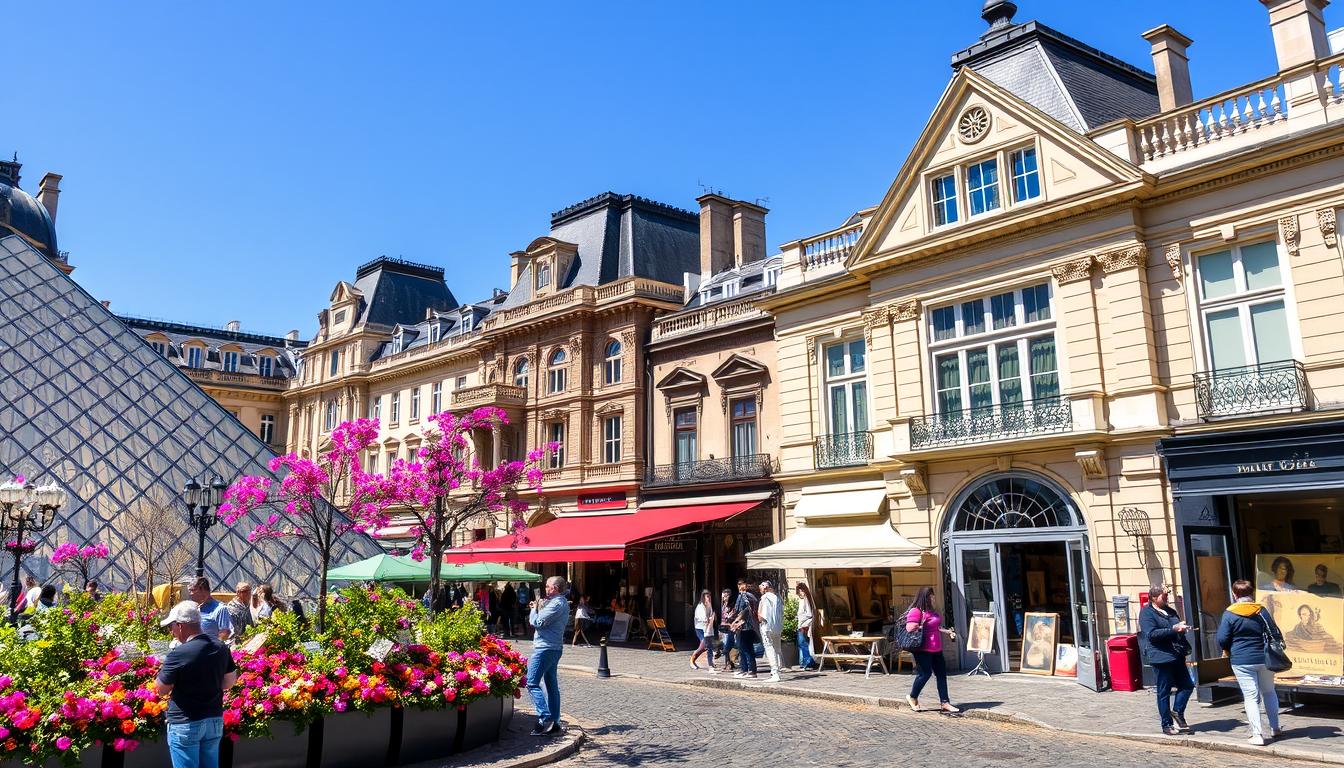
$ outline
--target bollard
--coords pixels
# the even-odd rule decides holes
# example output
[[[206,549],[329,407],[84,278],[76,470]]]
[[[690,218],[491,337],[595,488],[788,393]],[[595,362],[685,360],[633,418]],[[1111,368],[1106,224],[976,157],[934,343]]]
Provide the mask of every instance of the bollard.
[[[600,638],[599,645],[600,646],[597,673],[597,678],[610,678],[611,676],[608,659],[607,640],[605,636]]]

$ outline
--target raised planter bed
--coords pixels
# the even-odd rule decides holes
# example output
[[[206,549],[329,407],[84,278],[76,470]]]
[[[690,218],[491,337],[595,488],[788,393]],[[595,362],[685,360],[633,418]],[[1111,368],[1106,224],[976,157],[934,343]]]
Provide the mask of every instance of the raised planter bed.
[[[293,724],[286,722],[275,722],[271,727],[271,738],[245,738],[234,742],[226,737],[221,750],[221,768],[302,768],[306,764],[312,730],[306,728],[296,733]]]
[[[461,714],[456,707],[440,710],[407,709],[393,712],[393,737],[399,739],[396,761],[397,765],[413,764],[447,756],[455,751],[461,723]],[[400,716],[400,730],[398,734],[397,722]]]
[[[393,711],[389,706],[369,713],[355,711],[337,714],[324,718],[321,724],[321,768],[375,768],[388,765]]]
[[[498,740],[503,729],[507,726],[513,710],[513,699],[508,697],[500,698],[493,697],[475,701],[467,706],[462,713],[463,719],[460,727],[461,743],[458,751],[467,751]]]

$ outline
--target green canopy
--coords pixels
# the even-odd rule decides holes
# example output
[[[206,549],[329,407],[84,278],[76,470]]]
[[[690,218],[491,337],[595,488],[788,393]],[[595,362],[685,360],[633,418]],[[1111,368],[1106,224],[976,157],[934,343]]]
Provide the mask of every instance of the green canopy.
[[[428,582],[430,578],[428,561],[416,562],[412,558],[380,554],[367,559],[332,569],[327,572],[328,579],[335,581],[417,582]]]
[[[441,578],[446,581],[532,581],[539,580],[541,576],[526,570],[499,563],[483,562],[477,562],[463,565],[445,563],[442,567]]]

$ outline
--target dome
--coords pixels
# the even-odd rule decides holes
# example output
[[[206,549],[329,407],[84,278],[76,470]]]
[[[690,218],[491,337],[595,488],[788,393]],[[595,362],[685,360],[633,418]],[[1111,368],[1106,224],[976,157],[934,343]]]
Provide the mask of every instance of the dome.
[[[35,248],[50,258],[59,260],[54,222],[44,206],[18,186],[21,165],[16,159],[12,161],[0,161],[0,236],[15,233],[23,237]]]

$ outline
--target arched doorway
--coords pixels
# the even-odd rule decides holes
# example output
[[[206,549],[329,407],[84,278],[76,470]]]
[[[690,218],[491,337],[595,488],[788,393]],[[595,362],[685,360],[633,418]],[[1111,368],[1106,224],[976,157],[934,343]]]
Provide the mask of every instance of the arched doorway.
[[[1066,491],[1044,476],[1024,471],[988,475],[968,485],[948,506],[942,534],[943,564],[948,607],[955,619],[962,664],[973,668],[980,660],[978,654],[965,649],[972,639],[972,618],[994,616],[993,649],[984,656],[984,666],[993,672],[1034,671],[1047,675],[1056,667],[1054,655],[1061,644],[1076,649],[1078,682],[1096,690],[1099,686],[1095,630],[1091,607],[1087,528],[1080,510]],[[985,633],[978,633],[980,646],[986,643]]]

